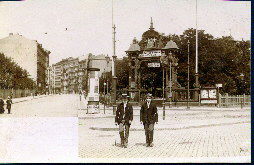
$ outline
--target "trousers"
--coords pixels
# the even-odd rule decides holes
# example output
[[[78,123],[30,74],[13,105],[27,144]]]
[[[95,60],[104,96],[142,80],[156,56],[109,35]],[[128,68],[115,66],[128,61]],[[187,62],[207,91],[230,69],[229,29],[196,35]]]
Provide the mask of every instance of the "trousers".
[[[129,131],[130,125],[121,123],[119,125],[119,132],[121,140],[121,143],[128,143]]]
[[[154,126],[154,124],[146,123],[144,123],[144,126],[146,138],[146,142],[147,144],[151,144],[153,141]]]

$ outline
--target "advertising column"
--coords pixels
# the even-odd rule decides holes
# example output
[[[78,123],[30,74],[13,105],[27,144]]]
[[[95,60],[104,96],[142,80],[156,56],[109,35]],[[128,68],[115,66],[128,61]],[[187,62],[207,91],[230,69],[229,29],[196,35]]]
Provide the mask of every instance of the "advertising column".
[[[100,112],[99,107],[99,73],[100,69],[96,68],[89,68],[88,71],[88,90],[89,88],[88,95],[88,102],[87,107],[88,111],[86,112],[91,113],[98,113]]]

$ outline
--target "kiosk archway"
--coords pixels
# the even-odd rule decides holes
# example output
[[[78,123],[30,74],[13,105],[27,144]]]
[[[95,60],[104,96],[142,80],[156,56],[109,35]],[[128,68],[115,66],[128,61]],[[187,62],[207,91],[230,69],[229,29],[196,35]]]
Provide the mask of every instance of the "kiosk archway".
[[[142,96],[148,92],[151,92],[155,97],[159,98],[163,98],[163,81],[165,85],[165,92],[167,100],[173,97],[173,89],[181,87],[177,80],[177,70],[176,68],[178,60],[176,57],[178,53],[178,48],[175,42],[171,41],[173,40],[166,41],[162,37],[158,32],[154,30],[153,25],[152,18],[151,23],[149,30],[143,33],[142,40],[138,42],[136,38],[134,38],[132,43],[126,53],[128,57],[129,65],[129,87],[128,91],[130,95],[131,100],[138,102],[142,100]],[[165,72],[165,79],[163,80],[163,69]]]

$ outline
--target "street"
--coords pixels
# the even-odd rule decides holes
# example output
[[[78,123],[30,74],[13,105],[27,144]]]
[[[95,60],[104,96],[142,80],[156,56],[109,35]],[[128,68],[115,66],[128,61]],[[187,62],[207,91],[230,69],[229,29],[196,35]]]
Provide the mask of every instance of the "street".
[[[77,95],[47,95],[47,96],[31,99],[21,102],[12,104],[11,114],[7,114],[7,110],[6,109],[5,113],[0,115],[2,117],[77,117],[78,102],[79,96]]]
[[[162,110],[159,110],[159,123],[155,125],[154,142],[155,146],[152,148],[145,147],[145,133],[142,126],[139,122],[139,109],[134,110],[134,120],[131,126],[129,140],[128,148],[120,148],[119,143],[120,139],[117,127],[114,124],[114,117],[110,111],[107,111],[106,115],[90,115],[79,117],[79,156],[83,158],[90,158],[87,160],[100,162],[98,158],[112,158],[112,162],[125,158],[135,158],[138,160],[142,158],[141,162],[152,162],[156,160],[158,162],[170,161],[183,162],[189,161],[198,162],[219,162],[224,160],[226,162],[249,162],[251,153],[250,147],[251,143],[251,127],[250,108],[243,108],[245,109],[235,108],[222,109],[216,108],[204,108],[196,109],[191,106],[191,110],[181,109],[166,110],[166,120],[162,120]],[[131,159],[131,162],[135,162],[135,159]],[[115,158],[121,158],[116,160]]]
[[[0,114],[0,162],[10,163],[21,162],[29,162],[27,163],[36,162],[76,162],[78,158],[78,154],[77,150],[78,146],[78,122],[77,117],[78,99],[78,95],[51,95],[32,98],[24,98],[14,99],[13,102],[11,114],[7,114],[6,110],[4,114]],[[22,102],[15,103],[17,100]]]

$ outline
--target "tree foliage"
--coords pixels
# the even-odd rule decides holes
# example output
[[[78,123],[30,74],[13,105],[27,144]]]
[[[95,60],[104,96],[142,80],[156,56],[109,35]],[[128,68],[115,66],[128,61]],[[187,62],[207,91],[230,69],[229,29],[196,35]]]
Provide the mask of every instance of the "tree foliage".
[[[27,71],[23,69],[14,62],[9,58],[7,58],[4,54],[0,53],[0,88],[3,89],[32,89],[35,87],[35,83],[30,77],[29,79],[29,75]]]
[[[99,79],[99,89],[100,93],[104,93],[104,83],[106,83],[105,90],[106,93],[107,91],[107,87],[109,92],[111,90],[112,80],[112,72],[103,72]]]

